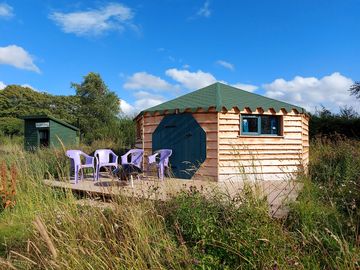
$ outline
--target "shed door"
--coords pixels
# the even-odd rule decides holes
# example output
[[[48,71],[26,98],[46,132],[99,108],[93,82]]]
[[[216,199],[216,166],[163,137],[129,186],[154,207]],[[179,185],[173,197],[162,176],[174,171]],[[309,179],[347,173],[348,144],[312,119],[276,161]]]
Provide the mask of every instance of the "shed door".
[[[189,179],[193,176],[200,166],[206,159],[206,133],[192,116],[192,114],[184,114],[169,115],[164,117],[152,135],[152,147],[153,151],[161,149],[172,149],[173,152],[170,160],[171,170],[175,178]]]
[[[39,146],[42,147],[48,147],[49,145],[49,129],[39,129],[38,131],[39,137],[38,135],[39,139]]]

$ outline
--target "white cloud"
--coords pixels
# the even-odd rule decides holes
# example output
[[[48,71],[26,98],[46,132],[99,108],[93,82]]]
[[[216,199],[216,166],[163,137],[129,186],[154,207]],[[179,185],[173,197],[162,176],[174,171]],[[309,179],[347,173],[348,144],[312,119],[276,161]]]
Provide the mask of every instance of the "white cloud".
[[[140,91],[134,94],[135,98],[136,98],[133,104],[131,104],[124,100],[121,100],[120,105],[120,107],[122,111],[125,115],[133,117],[141,111],[148,108],[155,106],[162,103],[166,101],[164,97],[160,95],[156,95],[145,91]]]
[[[173,69],[169,69],[165,72],[167,76],[171,77],[174,80],[182,84],[182,86],[186,87],[187,89],[194,90],[204,87],[216,82],[216,78],[210,73],[204,72],[200,70],[196,72],[191,72],[187,70],[181,70],[174,68]]]
[[[211,1],[207,0],[203,3],[205,4],[198,10],[197,14],[198,16],[209,17],[211,16],[210,3],[210,2]]]
[[[146,72],[137,72],[130,76],[123,86],[125,89],[142,90],[162,91],[175,89],[175,87],[169,83],[159,77],[153,75]]]
[[[0,3],[0,18],[10,18],[14,16],[13,12],[13,8],[9,5],[5,3]]]
[[[2,90],[7,86],[4,82],[0,81],[0,90]]]
[[[102,34],[107,31],[114,30],[122,31],[127,26],[134,29],[134,25],[130,22],[134,16],[134,14],[132,10],[124,5],[119,3],[111,3],[98,9],[66,13],[58,12],[54,12],[48,17],[51,19],[66,33],[73,33],[79,36],[96,36]]]
[[[29,84],[22,84],[19,86],[29,88],[35,91],[39,92],[41,91],[35,88]],[[0,90],[2,90],[7,86],[4,82],[0,81]]]
[[[123,114],[129,116],[133,116],[136,112],[136,111],[135,107],[124,100],[120,100],[120,107]]]
[[[136,100],[134,104],[134,107],[139,111],[155,106],[162,103],[166,100],[163,96],[159,95],[155,95],[148,92],[142,91],[140,91],[135,94]]]
[[[223,60],[219,60],[215,62],[217,63],[215,64],[217,64],[224,67],[225,68],[233,71],[235,68],[235,66],[233,64]]]
[[[277,79],[270,83],[263,85],[264,89],[266,90],[265,95],[269,97],[285,101],[297,105],[301,106],[308,110],[313,112],[317,106],[318,109],[322,105],[333,111],[338,111],[340,106],[354,106],[355,109],[357,105],[354,97],[350,96],[349,90],[350,86],[354,83],[352,79],[344,76],[338,72],[335,72],[330,75],[321,78],[296,76],[291,80],[287,81],[281,78]]]
[[[0,64],[10,65],[20,69],[23,69],[33,71],[40,73],[40,69],[35,65],[33,61],[34,61],[33,57],[25,50],[21,47],[14,45],[10,45],[6,47],[0,47]]]
[[[258,86],[249,84],[237,83],[231,86],[244,90],[251,92],[253,92],[257,90],[258,88]]]

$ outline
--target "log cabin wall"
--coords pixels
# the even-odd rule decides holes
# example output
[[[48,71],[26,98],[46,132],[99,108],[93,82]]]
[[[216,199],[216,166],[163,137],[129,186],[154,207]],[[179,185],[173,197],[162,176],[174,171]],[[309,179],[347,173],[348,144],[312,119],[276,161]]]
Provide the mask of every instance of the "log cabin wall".
[[[303,160],[302,160],[304,167],[305,173],[308,173],[309,154],[309,116],[304,114],[302,116],[302,138],[303,154],[302,156]]]
[[[202,179],[217,180],[218,174],[218,127],[217,120],[218,114],[213,108],[207,111],[199,109],[198,111],[192,114],[192,115],[203,129],[206,133],[206,160],[196,172],[192,179],[196,179],[200,178]],[[159,114],[152,115],[148,113],[146,113],[137,120],[137,128],[141,129],[141,134],[137,140],[136,147],[144,149],[144,168],[147,168],[147,156],[152,153],[152,135],[164,116]]]
[[[252,113],[246,110],[240,111],[234,109],[218,113],[215,111],[205,111],[199,110],[191,115],[193,116],[206,133],[207,147],[206,159],[192,179],[208,179],[221,181],[238,180],[283,180],[293,178],[298,171],[303,169],[307,170],[307,165],[309,161],[309,150],[308,125],[309,117],[304,114],[299,114],[293,111],[289,113],[282,111],[277,113],[269,111],[268,112],[258,111]],[[281,116],[281,136],[244,136],[240,135],[240,114],[269,115],[277,115]],[[137,120],[137,127],[140,131],[136,141],[136,147],[144,149],[145,154],[144,163],[144,169],[147,165],[147,156],[152,153],[152,135],[156,128],[164,117],[163,115],[146,113]]]
[[[247,110],[241,111],[233,109],[229,111],[219,112],[219,175],[218,177],[219,181],[258,180],[283,180],[293,178],[298,170],[306,169],[309,158],[308,119],[306,115],[293,111],[289,113],[285,111],[276,112],[272,111],[263,112],[261,109],[254,112]],[[240,134],[240,114],[269,115],[281,115],[280,122],[281,136],[252,136]]]

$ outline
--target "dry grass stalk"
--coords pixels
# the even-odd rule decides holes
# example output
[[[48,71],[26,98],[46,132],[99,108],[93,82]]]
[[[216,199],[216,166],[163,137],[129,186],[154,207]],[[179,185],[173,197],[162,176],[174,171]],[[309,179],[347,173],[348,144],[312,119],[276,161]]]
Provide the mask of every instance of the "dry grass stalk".
[[[15,205],[16,185],[17,173],[15,165],[11,166],[10,176],[11,174],[10,181],[10,191],[8,185],[9,185],[8,180],[9,182],[7,168],[5,161],[3,161],[1,165],[0,173],[1,185],[0,193],[1,195],[1,200],[2,206],[3,208],[12,207]]]
[[[38,264],[29,258],[19,253],[12,250],[11,249],[10,254],[15,255],[34,265],[36,265]]]
[[[7,197],[7,170],[6,166],[5,161],[2,161],[1,167],[1,171],[0,175],[1,179],[1,190],[2,196],[1,194],[2,200],[3,205],[6,201]]]
[[[58,255],[57,252],[57,251],[48,233],[45,226],[39,217],[37,216],[35,219],[34,224],[36,228],[39,232],[42,237],[46,243],[54,259],[56,259]]]
[[[18,269],[14,267],[11,263],[12,262],[6,261],[8,260],[2,259],[0,256],[0,267],[4,267],[2,266],[7,267],[3,269],[7,269],[16,270]]]
[[[11,194],[13,197],[13,203],[15,203],[16,187],[17,173],[16,166],[13,164],[11,167]]]

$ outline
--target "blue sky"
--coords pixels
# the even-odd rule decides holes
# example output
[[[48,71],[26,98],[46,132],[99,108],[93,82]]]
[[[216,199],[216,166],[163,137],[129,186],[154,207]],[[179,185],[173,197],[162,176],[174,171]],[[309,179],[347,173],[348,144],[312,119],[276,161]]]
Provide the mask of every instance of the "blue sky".
[[[353,82],[360,79],[360,21],[358,17],[360,10],[360,0],[345,0],[341,1],[321,0],[228,1],[212,0],[100,1],[0,0],[0,89],[9,84],[27,85],[37,90],[57,94],[74,94],[74,90],[70,88],[70,82],[80,82],[83,76],[92,71],[100,73],[111,90],[115,91],[123,101],[122,109],[129,114],[215,82],[220,81],[257,93],[303,106],[310,110],[323,105],[335,111],[341,106],[352,106],[359,110],[359,102],[349,96],[348,89]]]

